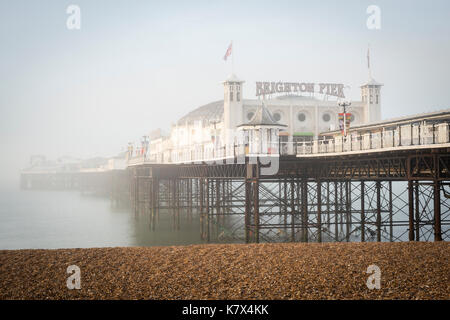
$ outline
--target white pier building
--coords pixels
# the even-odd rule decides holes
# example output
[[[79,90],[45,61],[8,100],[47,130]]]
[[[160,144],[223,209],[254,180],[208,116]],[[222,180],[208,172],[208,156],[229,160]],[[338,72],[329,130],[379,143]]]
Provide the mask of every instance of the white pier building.
[[[344,85],[324,83],[256,82],[256,99],[244,99],[245,82],[233,74],[223,82],[224,99],[201,106],[179,119],[172,127],[169,135],[163,135],[160,130],[151,134],[149,141],[143,141],[140,146],[129,146],[131,157],[145,158],[145,162],[156,162],[160,163],[177,162],[184,158],[214,158],[219,155],[232,156],[236,154],[236,146],[243,147],[247,154],[255,150],[249,150],[249,144],[255,139],[259,139],[257,143],[267,149],[257,152],[272,153],[295,154],[295,146],[302,142],[308,142],[318,138],[321,132],[331,131],[339,129],[338,116],[343,110],[337,102],[345,99],[344,92]],[[372,78],[361,86],[361,100],[353,101],[346,111],[351,114],[350,119],[351,126],[379,122],[381,118],[381,85]],[[267,123],[256,123],[263,120]],[[253,124],[253,130],[248,127]]]

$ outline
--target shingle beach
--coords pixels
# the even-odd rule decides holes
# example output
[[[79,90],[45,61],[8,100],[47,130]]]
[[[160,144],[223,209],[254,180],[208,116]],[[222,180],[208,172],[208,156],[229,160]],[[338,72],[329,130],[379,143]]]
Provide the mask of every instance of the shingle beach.
[[[251,244],[217,244],[163,247],[138,247],[38,250],[0,250],[0,299],[450,299],[450,244],[445,242],[435,243],[319,243]],[[81,271],[81,290],[69,290],[66,284],[68,276],[67,267],[71,265],[77,265]],[[366,272],[369,265],[379,266],[381,273],[381,288],[370,290],[365,283],[371,274]]]

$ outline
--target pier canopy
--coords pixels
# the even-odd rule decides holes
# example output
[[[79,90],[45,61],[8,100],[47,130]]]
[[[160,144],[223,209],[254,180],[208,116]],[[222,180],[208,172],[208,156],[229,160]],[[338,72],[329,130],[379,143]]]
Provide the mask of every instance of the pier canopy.
[[[279,154],[279,141],[278,137],[280,128],[286,127],[286,125],[278,123],[263,102],[256,110],[249,122],[239,125],[237,129],[242,130],[246,147],[246,154]]]

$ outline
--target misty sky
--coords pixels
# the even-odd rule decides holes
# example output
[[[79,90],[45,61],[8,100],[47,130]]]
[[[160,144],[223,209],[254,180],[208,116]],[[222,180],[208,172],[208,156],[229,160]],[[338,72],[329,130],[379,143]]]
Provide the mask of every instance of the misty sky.
[[[255,98],[255,81],[327,82],[344,83],[352,88],[346,93],[350,99],[360,99],[359,87],[368,77],[366,57],[368,42],[371,47],[372,76],[385,85],[382,90],[382,117],[386,118],[450,108],[449,78],[450,74],[450,1],[291,1],[102,1],[98,0],[46,1],[0,0],[0,143],[3,151],[0,160],[0,182],[17,181],[20,167],[26,167],[30,154],[43,154],[50,158],[66,155],[77,157],[108,156],[123,150],[127,143],[158,127],[168,129],[171,123],[196,107],[223,98],[223,89],[220,83],[231,71],[231,63],[222,60],[231,39],[234,45],[234,72],[245,81],[244,98]],[[81,30],[68,30],[66,9],[71,3],[81,7]],[[381,30],[368,30],[366,8],[373,3],[381,8]]]

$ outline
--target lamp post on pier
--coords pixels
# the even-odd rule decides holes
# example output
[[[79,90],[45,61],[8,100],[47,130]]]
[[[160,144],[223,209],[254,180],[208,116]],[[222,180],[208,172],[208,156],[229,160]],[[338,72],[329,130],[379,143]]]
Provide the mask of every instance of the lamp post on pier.
[[[148,139],[149,137],[145,135],[141,137],[143,138],[141,140],[142,150],[142,154],[145,161],[145,159],[149,143],[149,139]]]
[[[346,107],[350,106],[351,104],[352,103],[347,101],[343,101],[338,103],[339,106],[343,107],[343,127],[344,137],[346,137],[347,131],[346,121],[346,117],[347,113],[346,112]]]

